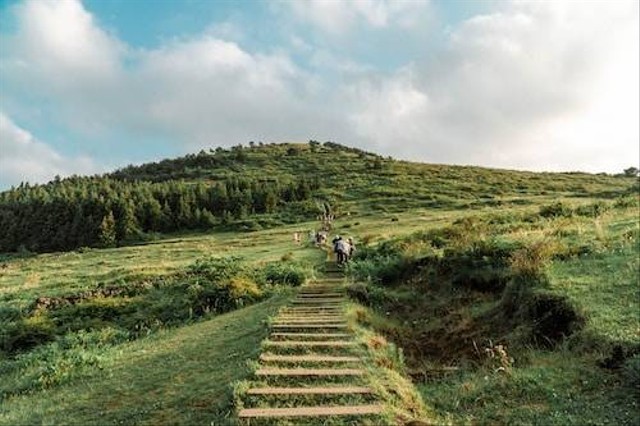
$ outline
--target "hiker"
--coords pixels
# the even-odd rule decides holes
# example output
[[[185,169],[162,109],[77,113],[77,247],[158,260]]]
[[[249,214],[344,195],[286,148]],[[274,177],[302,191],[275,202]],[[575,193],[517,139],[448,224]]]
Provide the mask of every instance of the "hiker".
[[[342,264],[346,263],[348,259],[348,255],[350,248],[348,242],[341,238],[340,236],[333,240],[335,241],[334,248],[335,253],[336,251],[337,263]]]
[[[342,256],[341,252],[339,249],[339,244],[342,240],[342,236],[336,235],[338,236],[334,237],[332,241],[334,253],[336,254],[336,260],[338,264],[341,264]]]

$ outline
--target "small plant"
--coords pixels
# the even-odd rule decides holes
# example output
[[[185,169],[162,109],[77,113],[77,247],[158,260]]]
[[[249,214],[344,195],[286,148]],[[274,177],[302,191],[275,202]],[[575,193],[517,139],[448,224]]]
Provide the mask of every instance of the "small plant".
[[[484,352],[489,362],[494,373],[502,373],[511,374],[511,369],[514,362],[514,359],[508,354],[506,345],[499,344],[495,345],[489,340],[489,346],[484,348]]]

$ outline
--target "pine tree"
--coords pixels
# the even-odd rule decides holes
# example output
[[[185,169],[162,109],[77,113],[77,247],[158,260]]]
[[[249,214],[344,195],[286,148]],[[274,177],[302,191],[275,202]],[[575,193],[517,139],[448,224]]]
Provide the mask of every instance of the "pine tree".
[[[116,242],[116,229],[114,216],[112,211],[109,210],[108,214],[104,216],[100,225],[99,232],[99,240],[102,247],[114,247]]]
[[[209,229],[214,227],[216,223],[216,222],[215,218],[211,212],[205,209],[203,209],[200,218],[200,228],[205,229]]]

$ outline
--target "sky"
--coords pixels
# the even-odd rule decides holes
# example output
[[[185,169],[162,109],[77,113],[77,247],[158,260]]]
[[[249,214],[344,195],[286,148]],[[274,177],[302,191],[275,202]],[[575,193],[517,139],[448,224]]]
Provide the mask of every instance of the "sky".
[[[44,183],[58,175],[101,173],[131,164],[153,161],[219,146],[227,147],[251,141],[280,142],[333,141],[406,160],[541,171],[619,172],[640,162],[639,133],[639,1],[392,0],[180,0],[42,0],[26,1],[0,0],[0,191],[21,182]]]

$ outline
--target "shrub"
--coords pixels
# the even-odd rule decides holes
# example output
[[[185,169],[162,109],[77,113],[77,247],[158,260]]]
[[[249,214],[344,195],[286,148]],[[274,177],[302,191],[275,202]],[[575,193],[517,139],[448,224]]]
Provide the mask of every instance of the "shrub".
[[[603,214],[609,210],[609,205],[601,201],[581,206],[575,209],[575,214],[579,216],[591,217],[596,218]]]
[[[633,196],[627,195],[626,196],[622,196],[617,198],[614,203],[614,207],[616,208],[625,209],[623,208],[637,207],[638,205],[638,200],[637,196]]]
[[[55,331],[52,324],[44,319],[37,318],[35,319],[27,319],[4,323],[0,331],[0,350],[9,354],[29,350],[39,345],[53,340],[55,336]]]
[[[574,214],[572,208],[561,202],[555,202],[555,203],[547,205],[540,207],[539,214],[542,217],[548,218],[565,217],[570,217]]]
[[[301,286],[306,280],[307,276],[304,269],[299,265],[292,263],[273,262],[275,263],[270,263],[263,267],[262,270],[258,271],[259,279],[260,280],[267,284],[283,284],[291,286]]]
[[[244,265],[241,262],[241,257],[209,257],[211,258],[199,259],[187,268],[187,273],[190,275],[197,275],[212,281],[218,281],[227,280],[245,271]]]
[[[544,269],[555,252],[559,250],[557,245],[547,241],[540,241],[515,251],[509,260],[511,269],[514,273],[521,276],[535,278],[544,274]]]
[[[499,293],[504,289],[511,275],[510,263],[513,253],[520,249],[519,244],[493,239],[476,241],[465,247],[456,246],[445,249],[444,254],[438,265],[439,273],[449,275],[453,284],[470,288],[478,291]]]

